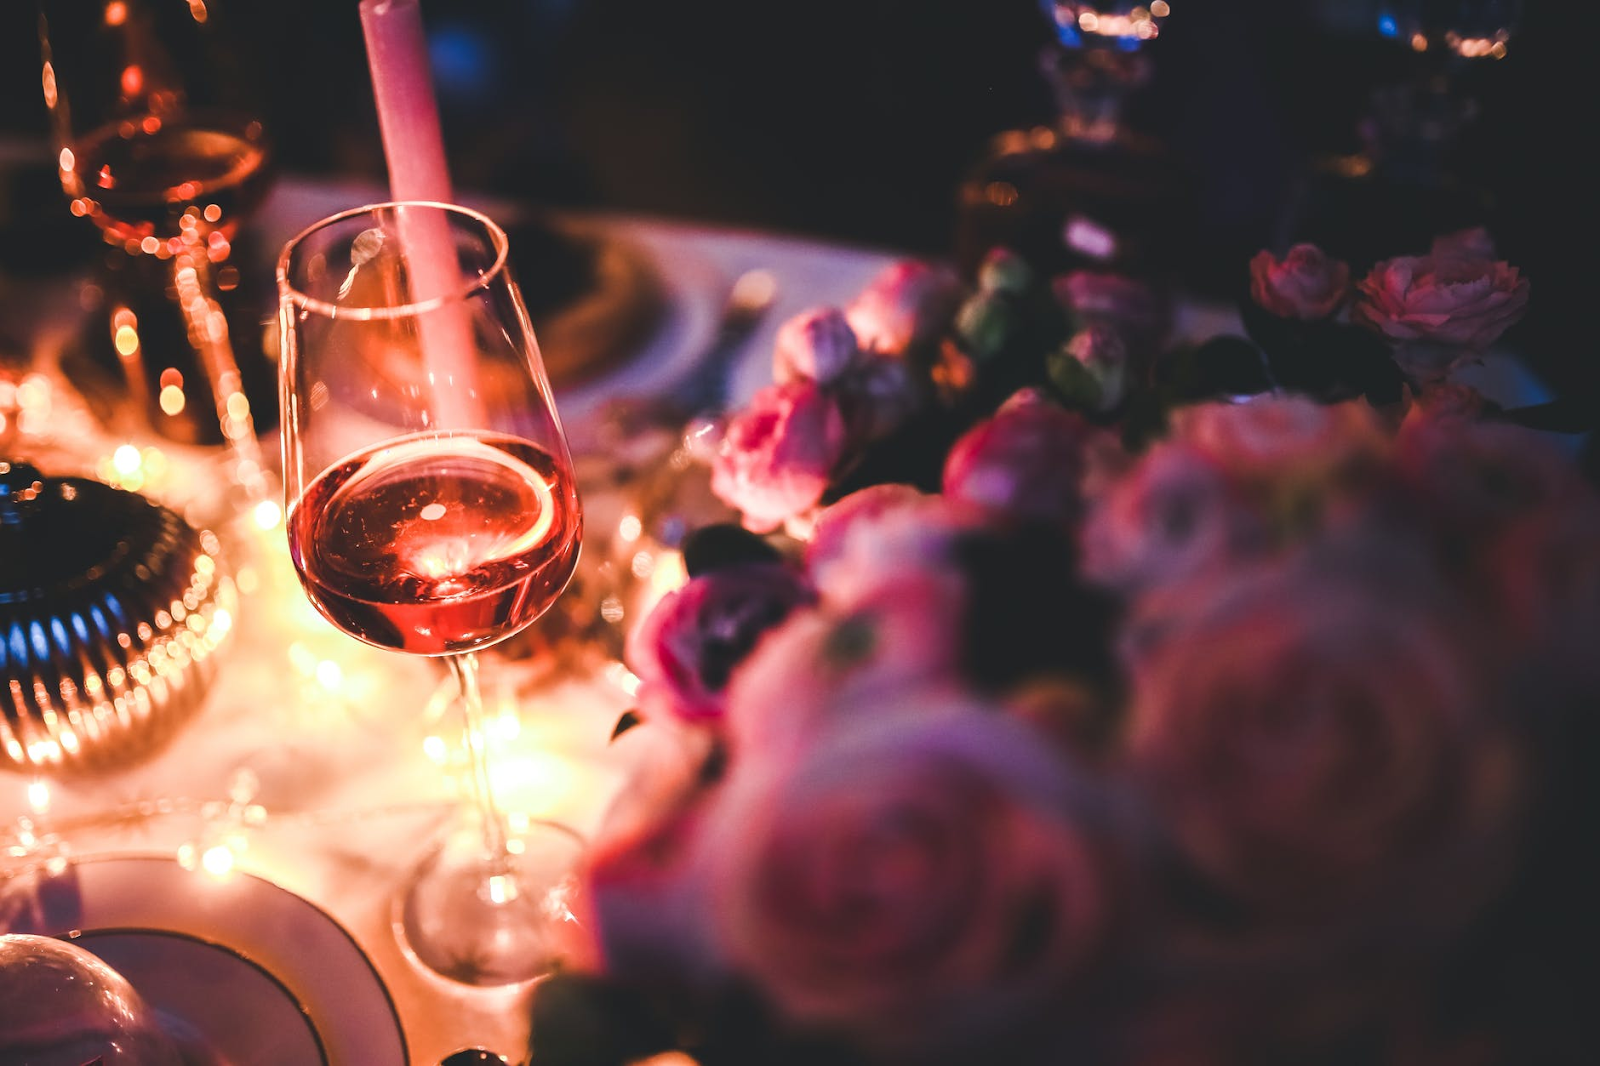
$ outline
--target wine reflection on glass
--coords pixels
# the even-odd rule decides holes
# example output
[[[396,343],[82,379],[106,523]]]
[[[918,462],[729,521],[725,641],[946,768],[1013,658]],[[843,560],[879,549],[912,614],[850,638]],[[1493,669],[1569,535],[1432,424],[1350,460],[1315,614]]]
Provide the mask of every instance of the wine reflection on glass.
[[[115,0],[97,5],[70,0],[40,0],[41,85],[58,147],[58,173],[72,213],[96,224],[108,244],[129,253],[117,272],[138,274],[144,263],[160,263],[162,276],[148,282],[154,296],[165,289],[177,306],[188,342],[151,343],[152,329],[127,307],[113,309],[110,336],[133,396],[146,402],[155,428],[193,444],[220,439],[232,449],[235,478],[255,501],[268,492],[245,383],[217,297],[219,278],[237,273],[227,263],[237,228],[262,202],[272,182],[271,149],[226,3],[179,0]],[[215,422],[207,412],[184,409],[201,397],[214,404]]]
[[[582,539],[582,512],[570,454],[519,289],[510,274],[506,233],[487,216],[453,205],[414,202],[372,205],[325,218],[289,242],[279,260],[283,472],[290,552],[305,591],[322,614],[347,633],[382,649],[445,658],[458,686],[474,803],[470,816],[419,869],[399,901],[396,928],[413,957],[436,972],[473,985],[509,984],[539,976],[549,965],[562,912],[560,893],[578,843],[571,832],[544,822],[513,839],[491,792],[476,652],[525,629],[559,597],[575,569]]]

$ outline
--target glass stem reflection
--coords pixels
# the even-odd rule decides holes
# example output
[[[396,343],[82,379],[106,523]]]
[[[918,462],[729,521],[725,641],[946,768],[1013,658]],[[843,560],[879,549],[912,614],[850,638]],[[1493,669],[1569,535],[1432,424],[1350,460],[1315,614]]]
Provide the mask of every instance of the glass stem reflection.
[[[445,657],[458,686],[463,718],[463,739],[469,762],[469,774],[474,804],[480,820],[484,853],[492,861],[494,873],[502,872],[508,861],[506,825],[494,798],[489,769],[484,711],[478,677],[479,665],[475,653],[469,652]]]

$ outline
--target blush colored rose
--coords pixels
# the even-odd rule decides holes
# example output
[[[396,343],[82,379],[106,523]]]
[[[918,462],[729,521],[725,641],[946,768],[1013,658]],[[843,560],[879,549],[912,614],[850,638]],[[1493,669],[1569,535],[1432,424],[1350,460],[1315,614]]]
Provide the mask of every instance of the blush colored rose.
[[[1005,519],[1071,526],[1082,512],[1082,482],[1086,468],[1085,452],[1098,431],[1083,418],[1028,390],[1009,399],[992,417],[977,424],[958,439],[948,453],[943,472],[943,492],[951,499]]]
[[[716,848],[710,902],[722,949],[787,1022],[808,1029],[841,1033],[865,1048],[912,1056],[995,1040],[1049,1012],[1075,982],[1088,981],[1110,934],[1116,897],[1091,791],[1085,778],[1025,726],[995,709],[950,697],[940,702],[913,701],[857,730],[834,734],[807,752],[801,764],[776,772],[761,762],[738,764],[714,816]]]
[[[1240,404],[1208,403],[1183,408],[1173,415],[1173,436],[1211,459],[1232,476],[1243,478],[1284,478],[1297,481],[1318,481],[1337,468],[1383,453],[1387,439],[1373,411],[1363,400],[1327,405],[1299,396],[1262,396]]]
[[[960,683],[967,592],[958,578],[938,572],[905,573],[878,583],[847,608],[800,611],[767,637],[735,674],[728,693],[726,731],[735,758],[791,762],[829,733],[877,715],[906,691],[954,690]]]
[[[720,717],[723,709],[723,694],[733,671],[763,634],[800,606],[815,598],[805,578],[787,565],[775,563],[746,563],[719,568],[699,575],[680,588],[664,595],[628,635],[624,659],[641,681],[640,699],[652,707],[663,707],[677,717],[692,720]]]
[[[1443,255],[1394,258],[1377,264],[1357,285],[1358,293],[1351,317],[1396,344],[1396,358],[1407,371],[1418,377],[1440,377],[1457,363],[1480,355],[1525,313],[1530,284],[1510,264],[1453,252]]]
[[[1130,736],[1132,767],[1153,799],[1181,853],[1218,888],[1272,915],[1293,916],[1363,913],[1379,901],[1420,894],[1440,916],[1457,903],[1481,900],[1490,870],[1474,865],[1475,858],[1492,859],[1513,804],[1509,755],[1476,714],[1485,687],[1476,646],[1452,626],[1457,616],[1441,588],[1424,595],[1310,569],[1263,569],[1252,579],[1219,585],[1220,596],[1194,617],[1182,639],[1166,641],[1135,677]]]
[[[958,541],[984,524],[979,513],[945,496],[918,494],[915,498],[896,493],[893,499],[874,496],[856,502],[856,513],[830,514],[832,507],[822,513],[829,527],[821,531],[822,543],[806,551],[809,571],[825,602],[846,607],[865,596],[873,587],[908,573],[956,577]]]
[[[932,341],[947,324],[961,293],[960,282],[948,271],[917,260],[901,260],[886,267],[847,305],[845,315],[863,350],[900,356],[911,347]]]
[[[798,381],[762,388],[748,405],[730,420],[712,463],[711,488],[718,497],[742,513],[743,524],[753,532],[766,533],[778,528],[785,520],[812,507],[820,500],[845,447],[845,423],[835,401],[812,382]]]
[[[1342,305],[1349,291],[1350,273],[1348,264],[1328,257],[1315,244],[1296,244],[1281,261],[1266,250],[1259,252],[1250,262],[1251,296],[1256,303],[1271,314],[1281,317],[1313,321],[1328,318]]]
[[[1090,580],[1126,591],[1167,584],[1213,572],[1243,558],[1263,552],[1270,540],[1264,515],[1216,463],[1190,447],[1163,442],[1151,448],[1131,469],[1095,499],[1081,535],[1082,571]]]
[[[859,523],[867,523],[901,508],[915,508],[927,502],[930,496],[910,484],[886,483],[871,486],[855,491],[831,504],[818,515],[812,537],[805,546],[805,559],[808,567],[823,566],[842,555],[849,532]]]
[[[773,374],[776,381],[782,383],[798,380],[810,380],[824,386],[838,379],[858,356],[857,340],[842,311],[831,306],[805,311],[787,320],[779,327],[774,344]]]

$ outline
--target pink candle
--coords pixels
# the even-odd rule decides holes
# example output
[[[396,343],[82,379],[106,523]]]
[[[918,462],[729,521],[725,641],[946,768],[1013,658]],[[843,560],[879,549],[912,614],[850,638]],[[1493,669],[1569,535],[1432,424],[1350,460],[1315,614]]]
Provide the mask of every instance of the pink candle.
[[[453,201],[418,0],[361,0],[360,10],[393,200]],[[474,428],[482,411],[482,399],[475,387],[474,340],[468,306],[450,301],[418,318],[420,353],[438,387],[430,416],[435,429]],[[400,241],[406,260],[413,303],[455,294],[462,282],[451,234],[443,215],[401,211],[397,219]]]

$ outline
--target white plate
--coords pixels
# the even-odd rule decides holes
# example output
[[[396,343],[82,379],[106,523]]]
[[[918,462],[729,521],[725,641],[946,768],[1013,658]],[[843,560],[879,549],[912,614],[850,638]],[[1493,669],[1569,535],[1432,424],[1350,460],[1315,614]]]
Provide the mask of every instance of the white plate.
[[[61,935],[82,931],[77,943],[107,959],[155,1009],[196,1034],[232,1066],[316,1066],[390,1066],[408,1061],[404,1036],[392,1000],[370,961],[343,927],[311,903],[265,880],[235,872],[220,879],[162,858],[107,857],[80,859],[40,889],[39,928],[12,929]]]

